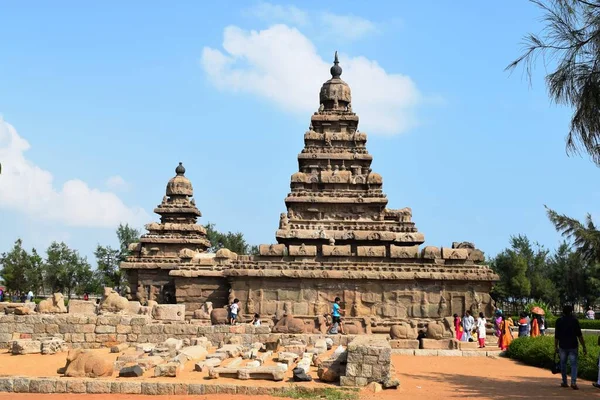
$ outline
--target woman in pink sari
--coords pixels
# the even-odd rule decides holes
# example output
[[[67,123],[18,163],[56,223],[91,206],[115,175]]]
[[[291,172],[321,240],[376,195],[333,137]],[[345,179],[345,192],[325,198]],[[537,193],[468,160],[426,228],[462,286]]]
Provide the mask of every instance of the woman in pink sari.
[[[495,336],[499,338],[501,334],[502,316],[502,311],[497,309],[494,322],[495,334]]]
[[[462,329],[461,318],[456,314],[454,314],[454,321],[455,333],[456,339],[460,341],[462,336]]]

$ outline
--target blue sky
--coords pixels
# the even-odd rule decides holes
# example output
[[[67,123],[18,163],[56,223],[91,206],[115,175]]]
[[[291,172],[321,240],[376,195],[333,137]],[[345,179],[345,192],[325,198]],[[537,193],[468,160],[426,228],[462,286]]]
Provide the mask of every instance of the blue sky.
[[[159,202],[179,160],[183,162],[193,183],[202,223],[214,222],[220,230],[242,231],[250,243],[272,243],[296,161],[312,112],[317,110],[319,85],[329,78],[328,68],[337,49],[345,79],[353,90],[353,109],[361,118],[360,128],[369,134],[368,150],[374,156],[373,169],[382,175],[391,208],[412,207],[414,220],[430,245],[449,246],[452,241],[473,241],[490,256],[505,248],[510,235],[522,233],[552,249],[561,241],[545,216],[544,204],[575,217],[598,213],[600,191],[593,183],[600,172],[587,158],[567,157],[563,148],[571,110],[549,104],[543,79],[544,68],[539,64],[531,87],[518,69],[512,76],[503,68],[520,53],[523,34],[540,31],[540,11],[526,1],[507,5],[485,2],[384,2],[375,4],[356,1],[329,3],[310,1],[290,3],[177,1],[36,2],[20,1],[0,4],[0,116],[0,163],[0,251],[8,250],[16,238],[23,237],[26,247],[44,248],[53,240],[63,240],[91,259],[96,244],[116,244],[115,226],[121,221],[140,227],[158,218],[151,211]]]

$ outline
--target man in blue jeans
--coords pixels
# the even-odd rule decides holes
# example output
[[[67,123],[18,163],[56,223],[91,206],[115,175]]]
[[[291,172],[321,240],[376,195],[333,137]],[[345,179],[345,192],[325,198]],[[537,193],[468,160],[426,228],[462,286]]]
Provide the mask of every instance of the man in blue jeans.
[[[576,382],[577,378],[578,342],[582,344],[583,353],[587,354],[586,345],[584,341],[578,320],[572,314],[573,310],[572,306],[567,305],[563,307],[563,315],[556,321],[555,330],[555,350],[560,356],[560,361],[562,380],[561,387],[568,387],[567,380],[567,357],[571,365],[571,388],[575,390],[579,389]]]

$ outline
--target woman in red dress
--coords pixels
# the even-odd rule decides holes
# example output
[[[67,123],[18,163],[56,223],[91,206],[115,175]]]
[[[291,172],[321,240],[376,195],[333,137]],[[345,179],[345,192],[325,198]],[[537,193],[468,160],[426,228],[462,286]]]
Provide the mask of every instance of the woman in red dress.
[[[456,339],[460,341],[462,336],[462,329],[461,318],[456,314],[454,314],[454,323]]]

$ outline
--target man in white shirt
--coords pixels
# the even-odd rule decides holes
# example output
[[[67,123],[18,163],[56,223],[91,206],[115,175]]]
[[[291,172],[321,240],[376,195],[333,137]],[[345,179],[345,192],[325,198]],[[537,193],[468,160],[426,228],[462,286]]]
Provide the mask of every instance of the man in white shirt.
[[[463,332],[463,334],[461,340],[466,342],[473,336],[471,336],[473,329],[475,325],[475,321],[472,315],[471,316],[471,311],[467,310],[465,315],[462,320]]]

